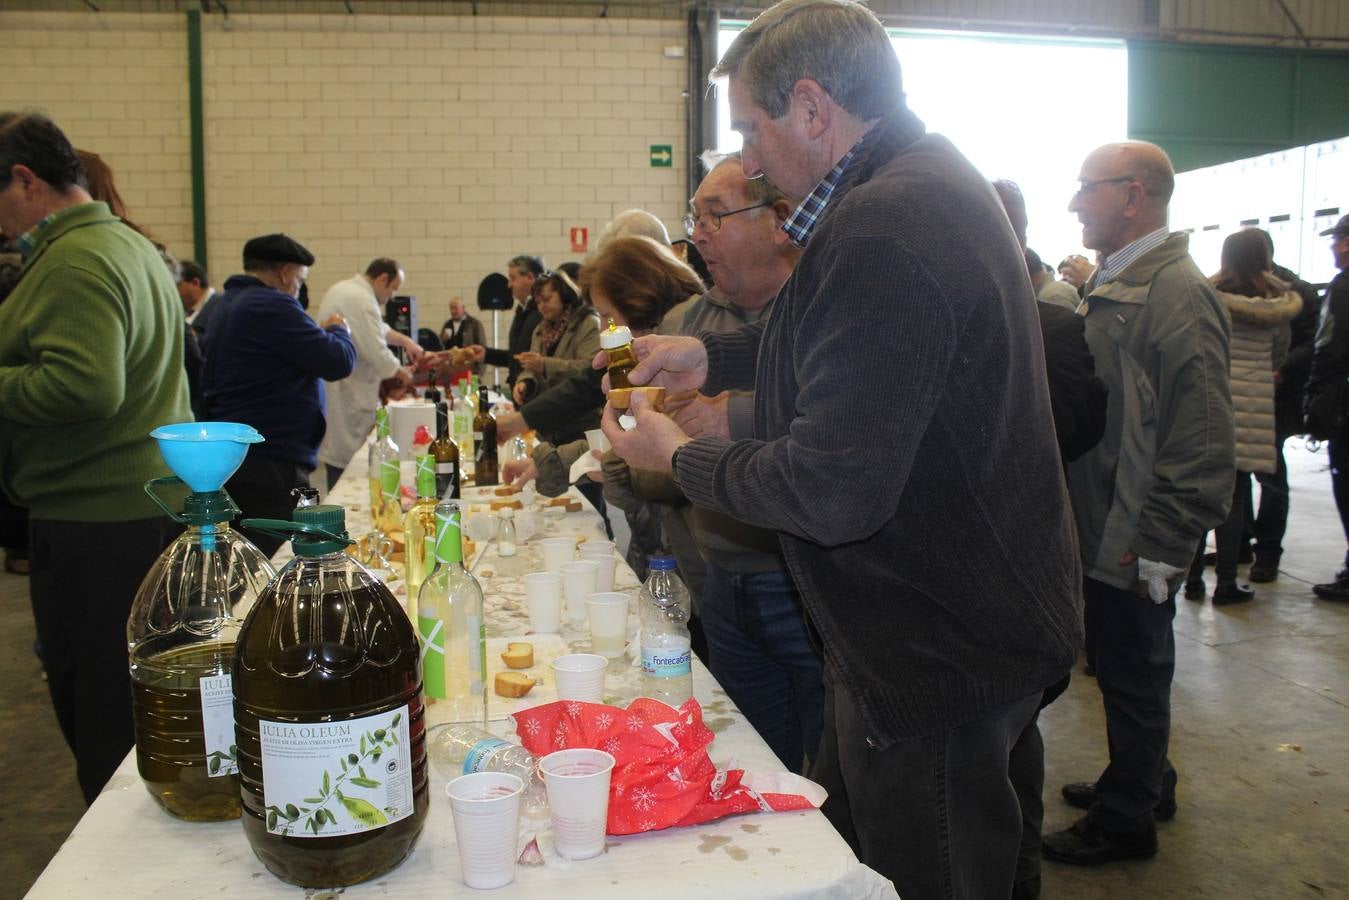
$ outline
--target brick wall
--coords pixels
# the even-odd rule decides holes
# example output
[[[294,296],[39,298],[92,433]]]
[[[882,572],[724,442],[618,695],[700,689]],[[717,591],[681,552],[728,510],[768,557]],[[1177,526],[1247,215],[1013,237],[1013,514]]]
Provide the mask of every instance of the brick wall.
[[[112,17],[64,13],[0,13],[0,34],[4,34],[5,73],[0,79],[0,109],[38,109],[53,117],[77,147],[98,153],[109,163],[132,218],[181,255],[191,256],[191,210],[186,29],[183,15],[125,13]]]
[[[208,249],[216,280],[237,269],[242,242],[251,235],[282,229],[310,247],[319,259],[309,279],[316,295],[379,255],[397,256],[408,269],[407,292],[418,296],[424,323],[438,328],[455,293],[473,302],[478,281],[518,252],[542,253],[550,265],[576,258],[569,248],[569,228],[587,227],[592,240],[611,215],[635,205],[651,210],[673,230],[685,206],[685,60],[664,58],[663,47],[686,43],[682,21],[438,16],[215,14],[203,17]],[[37,106],[46,109],[74,139],[109,158],[132,213],[184,256],[192,256],[185,15],[0,13],[0,29],[21,53],[0,86],[0,107]],[[674,145],[674,167],[650,168],[649,145]]]

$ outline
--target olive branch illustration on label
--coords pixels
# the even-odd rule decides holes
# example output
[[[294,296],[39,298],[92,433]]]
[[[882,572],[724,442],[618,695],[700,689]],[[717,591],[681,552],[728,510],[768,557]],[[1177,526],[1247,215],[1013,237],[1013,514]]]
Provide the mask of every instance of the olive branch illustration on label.
[[[213,776],[221,773],[222,765],[226,774],[232,774],[237,773],[237,745],[231,744],[228,751],[213,751],[207,755],[209,774]]]
[[[401,712],[393,716],[388,728],[379,728],[360,736],[359,753],[349,753],[338,758],[338,774],[334,778],[326,768],[317,796],[303,798],[302,803],[311,805],[301,806],[291,803],[267,806],[267,827],[269,832],[287,836],[303,816],[304,821],[299,827],[318,836],[326,825],[337,826],[337,819],[330,805],[335,800],[343,807],[359,827],[372,828],[389,824],[387,813],[393,814],[393,810],[382,811],[365,799],[345,795],[340,788],[344,785],[368,789],[381,787],[382,782],[370,778],[363,766],[366,762],[376,763],[387,749],[398,746],[396,730],[401,720]]]

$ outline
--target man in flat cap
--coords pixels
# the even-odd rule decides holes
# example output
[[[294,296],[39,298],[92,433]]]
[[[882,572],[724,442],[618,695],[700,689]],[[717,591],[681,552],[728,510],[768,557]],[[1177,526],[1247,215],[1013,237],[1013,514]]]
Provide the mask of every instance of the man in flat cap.
[[[289,518],[294,506],[291,489],[308,484],[326,428],[323,379],[335,381],[352,374],[357,355],[347,324],[340,314],[331,315],[319,327],[304,311],[296,298],[315,258],[307,249],[285,234],[272,234],[248,240],[243,250],[243,274],[227,278],[204,344],[206,359],[202,375],[205,417],[210,420],[241,422],[255,427],[266,441],[253,447],[226,487],[242,511],[242,517]],[[281,539],[249,531],[247,536],[269,556],[281,545]]]
[[[1309,434],[1328,441],[1333,493],[1345,533],[1349,539],[1349,438],[1344,423],[1349,414],[1349,215],[1345,215],[1331,228],[1321,232],[1320,236],[1333,238],[1331,248],[1339,272],[1327,288],[1315,341],[1311,369],[1304,396]],[[1344,566],[1330,582],[1314,585],[1314,593],[1322,599],[1349,603],[1349,553],[1346,553]]]

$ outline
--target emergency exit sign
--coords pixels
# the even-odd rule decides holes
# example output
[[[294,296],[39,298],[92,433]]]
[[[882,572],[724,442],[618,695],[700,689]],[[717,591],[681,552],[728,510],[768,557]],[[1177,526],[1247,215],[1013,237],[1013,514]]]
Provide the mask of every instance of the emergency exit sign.
[[[650,167],[671,167],[673,159],[672,145],[650,145]]]

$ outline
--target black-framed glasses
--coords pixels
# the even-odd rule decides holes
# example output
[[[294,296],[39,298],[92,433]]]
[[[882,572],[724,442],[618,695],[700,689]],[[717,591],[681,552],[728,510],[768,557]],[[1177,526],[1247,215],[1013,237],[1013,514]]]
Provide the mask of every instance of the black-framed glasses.
[[[688,213],[681,219],[688,237],[693,237],[695,228],[701,225],[708,234],[719,232],[724,218],[755,209],[769,207],[771,203],[761,203],[733,210],[719,213],[710,211],[700,214]]]
[[[1075,193],[1075,196],[1082,196],[1092,191],[1098,186],[1104,184],[1132,182],[1136,179],[1131,175],[1123,175],[1114,177],[1091,180],[1082,180],[1078,189]]]

